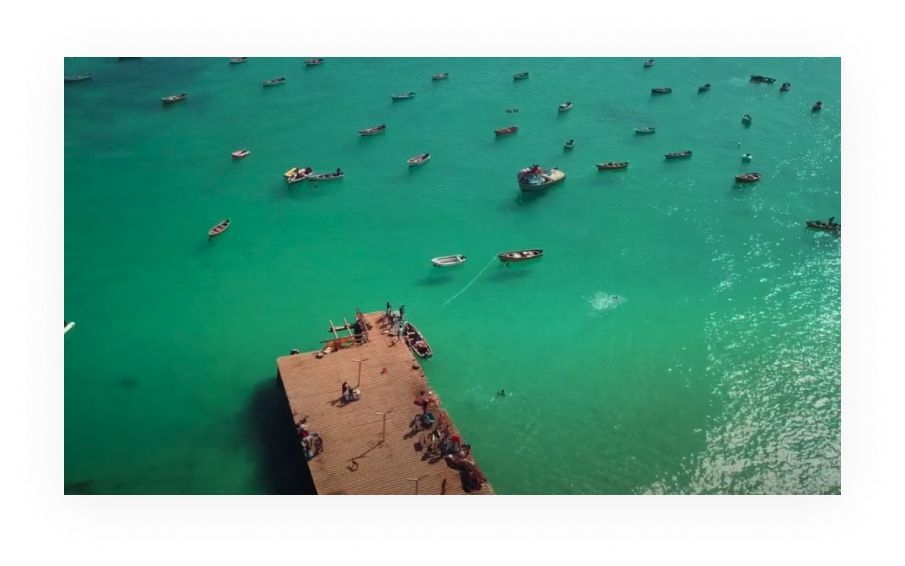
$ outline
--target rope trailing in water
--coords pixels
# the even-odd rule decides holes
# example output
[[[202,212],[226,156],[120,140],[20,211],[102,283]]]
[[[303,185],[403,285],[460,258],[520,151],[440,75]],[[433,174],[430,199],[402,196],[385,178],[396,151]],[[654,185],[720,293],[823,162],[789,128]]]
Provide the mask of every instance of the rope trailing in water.
[[[462,289],[443,303],[441,307],[445,306],[450,302],[466,291],[490,266],[497,258],[496,256],[493,256],[488,263],[467,285]]]

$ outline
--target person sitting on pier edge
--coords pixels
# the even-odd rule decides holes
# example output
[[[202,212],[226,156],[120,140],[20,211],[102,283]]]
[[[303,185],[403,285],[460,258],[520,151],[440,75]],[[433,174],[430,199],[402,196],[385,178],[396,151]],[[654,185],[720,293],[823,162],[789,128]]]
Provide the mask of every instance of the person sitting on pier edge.
[[[318,454],[323,451],[323,442],[318,433],[313,433],[302,440],[302,446],[304,454],[307,460],[311,460]]]

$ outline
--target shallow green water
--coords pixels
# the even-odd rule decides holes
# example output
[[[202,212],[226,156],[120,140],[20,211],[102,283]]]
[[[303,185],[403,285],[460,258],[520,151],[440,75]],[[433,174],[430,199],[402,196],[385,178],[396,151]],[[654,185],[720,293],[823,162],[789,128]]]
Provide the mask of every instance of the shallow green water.
[[[427,373],[498,493],[826,493],[840,487],[840,240],[804,229],[804,219],[840,217],[840,64],[838,59],[660,59],[647,70],[640,59],[332,59],[307,70],[300,59],[252,59],[238,66],[221,59],[150,59],[66,59],[66,74],[93,72],[95,80],[65,85],[65,317],[78,323],[65,337],[65,477],[67,493],[269,493],[288,489],[285,437],[273,359],[295,348],[314,350],[329,320],[401,303],[435,349]],[[524,198],[515,185],[515,171],[533,163],[561,167],[569,175],[564,184],[538,197]],[[286,185],[280,174],[295,165],[347,172],[341,182]],[[501,251],[533,247],[546,250],[541,261],[505,269],[493,257]],[[431,256],[466,253],[467,264],[447,271],[431,267]],[[229,232],[209,243],[205,232],[225,216],[234,220]],[[756,185],[734,188],[733,176],[749,170],[764,174]],[[630,160],[626,172],[597,172],[595,162]],[[356,130],[381,123],[389,125],[383,135],[363,139]],[[663,152],[694,149],[690,160],[664,162]],[[164,109],[160,97],[188,91],[187,101]],[[411,171],[404,160],[425,151],[432,161]],[[515,122],[520,132],[496,139],[493,130]],[[750,73],[777,77],[775,85],[751,84]],[[264,89],[261,80],[285,75],[286,85]],[[245,145],[253,154],[234,162],[228,153]],[[390,94],[416,90],[413,100],[391,102]],[[634,136],[640,125],[657,126],[654,136]],[[671,86],[672,95],[650,96],[654,86]],[[513,82],[512,73],[530,70],[529,80]],[[573,111],[557,113],[558,103],[574,101]],[[430,81],[436,72],[450,72],[448,81]],[[578,142],[571,153],[561,147],[569,137]],[[826,107],[817,114],[809,110],[818,98]],[[698,95],[697,85],[710,82],[713,89]]]

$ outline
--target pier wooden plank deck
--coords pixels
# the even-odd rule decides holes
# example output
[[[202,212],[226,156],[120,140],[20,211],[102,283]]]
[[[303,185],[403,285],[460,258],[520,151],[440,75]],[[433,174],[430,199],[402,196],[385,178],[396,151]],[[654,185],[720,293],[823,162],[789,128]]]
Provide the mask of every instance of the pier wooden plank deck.
[[[307,416],[308,431],[320,434],[325,450],[307,462],[318,494],[415,494],[417,485],[417,494],[465,494],[459,471],[449,467],[443,459],[426,460],[416,448],[420,435],[411,436],[410,422],[422,410],[415,402],[421,392],[431,390],[420,364],[403,341],[395,341],[394,337],[382,334],[383,312],[364,314],[371,327],[368,343],[346,347],[317,359],[314,352],[283,356],[277,359],[278,370],[295,421]],[[341,398],[343,380],[361,391],[361,399],[344,405]],[[441,419],[445,418],[454,434],[459,434],[453,422],[442,408],[431,410]],[[486,482],[484,488],[471,494],[493,494],[491,486]],[[366,359],[361,365],[361,379],[358,385],[358,364],[354,359]],[[383,418],[379,412],[387,413],[385,439],[383,431]]]

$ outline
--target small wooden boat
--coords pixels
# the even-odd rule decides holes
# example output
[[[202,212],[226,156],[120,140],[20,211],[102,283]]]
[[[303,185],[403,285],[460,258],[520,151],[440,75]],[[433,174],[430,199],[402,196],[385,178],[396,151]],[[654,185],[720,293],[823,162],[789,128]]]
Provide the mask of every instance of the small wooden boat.
[[[749,81],[757,83],[765,83],[770,84],[775,83],[776,79],[760,75],[751,75]]]
[[[498,254],[498,259],[504,263],[511,263],[522,262],[540,258],[543,253],[543,249],[530,249],[528,250],[522,250],[505,252]]]
[[[710,90],[711,86],[710,82],[705,84],[698,87],[698,93],[706,92]]]
[[[430,159],[431,155],[430,153],[425,153],[415,156],[407,160],[407,164],[411,167],[421,165],[426,162]]]
[[[298,167],[293,167],[284,173],[284,177],[288,184],[292,184],[303,181],[313,172],[311,167],[300,168]]]
[[[841,224],[835,222],[832,216],[828,221],[814,220],[806,221],[806,226],[809,228],[825,231],[833,232],[837,233],[841,232]]]
[[[227,218],[216,225],[209,230],[208,234],[210,239],[221,234],[231,225],[231,219]]]
[[[648,59],[643,65],[644,68],[649,68],[653,66],[654,64],[654,59]]]
[[[176,103],[185,100],[187,96],[187,93],[181,93],[179,94],[173,95],[162,98],[162,102],[164,106]]]
[[[596,164],[597,170],[614,170],[625,169],[629,166],[629,162],[625,161],[623,162],[612,162],[600,163]]]
[[[231,157],[238,159],[243,158],[249,155],[251,151],[246,148],[242,148],[231,153]]]
[[[338,167],[337,170],[333,172],[327,173],[311,173],[307,174],[306,179],[311,182],[325,181],[338,180],[344,178],[344,172]]]
[[[816,112],[821,110],[823,105],[821,101],[816,101],[812,107],[812,112]]]
[[[573,105],[572,101],[569,101],[559,104],[558,108],[559,112],[564,112],[572,109]]]
[[[403,328],[403,335],[406,343],[417,357],[424,359],[428,358],[432,356],[432,350],[424,337],[414,326],[411,322],[406,321]]]
[[[742,117],[742,123],[746,125],[750,125],[752,122],[752,118],[750,115],[746,114]]]
[[[79,82],[87,80],[93,79],[93,74],[87,73],[88,74],[70,75],[64,77],[64,82],[68,83],[75,82]]]
[[[507,113],[518,113],[520,109],[516,108],[508,108],[504,111]]]
[[[671,152],[665,154],[665,159],[669,160],[672,159],[678,159],[687,158],[692,155],[692,150],[683,150],[685,151]]]
[[[371,136],[379,134],[385,131],[387,125],[383,124],[380,125],[364,129],[358,131],[359,134],[363,136]]]
[[[519,129],[517,125],[512,125],[507,127],[499,129],[494,130],[495,136],[503,136],[508,135],[515,134]]]
[[[465,255],[458,254],[455,255],[436,257],[431,260],[432,264],[437,267],[451,267],[465,263],[466,259]]]
[[[263,81],[263,87],[268,87],[281,85],[285,83],[286,79],[285,77],[281,77]]]
[[[443,80],[448,79],[449,75],[448,73],[441,73],[437,74],[433,74],[431,79],[435,81],[439,80]]]
[[[238,57],[230,59],[229,63],[233,65],[238,64],[244,63],[249,59],[246,57]]]
[[[752,172],[750,173],[746,173],[734,176],[737,183],[751,183],[759,181],[761,177],[761,174],[756,172]]]
[[[307,67],[320,65],[324,62],[324,58],[316,58],[312,59],[309,59],[304,62],[306,66]]]
[[[753,159],[752,154],[748,153],[746,153],[742,155],[741,158],[743,162],[749,162]]]
[[[521,80],[526,79],[530,76],[528,72],[521,72],[513,75],[513,80]]]
[[[654,94],[668,94],[672,92],[672,89],[669,87],[656,87],[651,89],[651,93]]]
[[[639,128],[635,128],[634,130],[637,135],[648,135],[653,134],[657,131],[655,127],[641,127]]]
[[[573,139],[569,139],[564,145],[564,149],[567,150],[572,150],[575,146],[575,140]]]
[[[789,82],[783,82],[780,88],[780,92],[785,92],[789,91],[791,87],[791,83]]]
[[[414,91],[410,91],[410,92],[402,94],[397,94],[392,96],[391,99],[394,101],[410,99],[414,97],[416,93]]]
[[[536,164],[529,167],[524,168],[517,172],[517,179],[520,190],[524,192],[540,191],[560,183],[565,180],[566,176],[565,172],[555,167],[549,169],[545,169]]]

